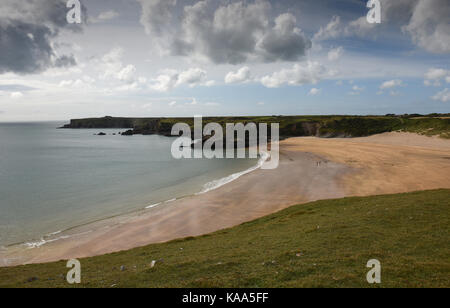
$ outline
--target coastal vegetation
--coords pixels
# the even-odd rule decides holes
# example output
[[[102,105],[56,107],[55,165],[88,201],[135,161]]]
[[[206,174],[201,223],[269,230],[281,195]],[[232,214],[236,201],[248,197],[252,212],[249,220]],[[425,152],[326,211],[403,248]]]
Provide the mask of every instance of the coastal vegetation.
[[[412,132],[429,136],[439,136],[443,138],[450,138],[450,117],[446,114],[435,114],[426,116],[418,115],[405,115],[399,116],[395,115],[377,116],[272,116],[250,117],[213,117],[203,118],[204,125],[212,122],[221,124],[224,129],[227,123],[269,123],[280,123],[280,137],[290,137],[313,136],[330,138],[335,137],[363,137],[381,133],[397,131]],[[157,134],[170,136],[173,125],[180,122],[188,124],[193,128],[194,124],[193,118],[123,118],[105,117],[103,118],[79,119],[73,120],[62,128],[109,128],[128,129],[123,135],[146,134]]]
[[[233,228],[194,238],[182,239],[162,244],[155,244],[144,247],[102,256],[80,259],[82,268],[82,279],[80,285],[69,285],[65,279],[67,271],[66,262],[20,266],[11,268],[0,268],[0,287],[253,287],[448,287],[450,283],[449,235],[450,219],[450,190],[434,190],[404,194],[347,198],[335,200],[327,200],[294,206],[274,214]],[[372,286],[366,282],[367,262],[372,259],[380,260],[382,268],[382,284]]]

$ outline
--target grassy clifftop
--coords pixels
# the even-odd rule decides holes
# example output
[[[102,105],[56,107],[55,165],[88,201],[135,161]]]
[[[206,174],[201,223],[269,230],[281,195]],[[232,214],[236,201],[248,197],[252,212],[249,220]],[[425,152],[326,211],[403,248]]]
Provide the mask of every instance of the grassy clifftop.
[[[77,287],[373,287],[366,282],[367,262],[371,259],[378,259],[382,265],[382,284],[378,287],[450,287],[450,248],[448,244],[450,239],[450,190],[436,190],[405,194],[321,201],[292,207],[283,211],[237,227],[205,236],[174,241],[169,243],[153,245],[124,252],[80,260],[82,265],[82,283]],[[12,268],[0,268],[0,287],[69,287],[64,278],[67,272],[64,261],[50,264],[24,266]],[[158,260],[155,267],[150,267],[152,260]]]
[[[244,117],[210,117],[202,119],[204,124],[215,122],[221,124],[224,128],[226,123],[280,123],[280,135],[284,137],[303,136],[336,137],[358,137],[393,131],[402,131],[413,132],[428,135],[438,135],[445,138],[450,138],[450,118],[442,115],[425,116],[414,115],[410,116],[290,116]],[[193,118],[121,118],[105,117],[99,118],[73,120],[64,128],[122,128],[131,129],[130,134],[153,134],[170,135],[172,126],[176,123],[183,122],[193,127]]]

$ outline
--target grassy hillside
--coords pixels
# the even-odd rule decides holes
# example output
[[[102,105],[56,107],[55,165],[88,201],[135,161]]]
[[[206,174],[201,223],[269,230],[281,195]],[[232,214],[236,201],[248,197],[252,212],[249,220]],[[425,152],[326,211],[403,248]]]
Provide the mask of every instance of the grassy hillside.
[[[417,115],[405,116],[393,116],[277,116],[255,117],[211,117],[203,119],[204,125],[211,122],[220,123],[224,128],[226,123],[280,123],[280,133],[281,137],[304,136],[337,137],[358,137],[394,131],[406,131],[429,135],[439,135],[445,138],[450,138],[450,118],[439,116],[421,116]],[[193,127],[193,118],[120,118],[104,117],[104,118],[72,120],[65,128],[123,128],[134,129],[128,134],[155,134],[170,135],[172,126],[177,123],[181,122],[186,123]]]
[[[450,210],[450,190],[436,190],[416,193],[323,201],[295,206],[270,216],[233,228],[202,237],[185,239],[163,244],[154,245],[104,256],[82,259],[82,283],[79,287],[370,287],[366,281],[366,264],[369,259],[379,259],[382,264],[382,287],[450,287]],[[70,287],[63,278],[67,272],[64,261],[50,264],[36,265],[0,269],[0,287]],[[151,260],[159,260],[154,268],[150,268]]]

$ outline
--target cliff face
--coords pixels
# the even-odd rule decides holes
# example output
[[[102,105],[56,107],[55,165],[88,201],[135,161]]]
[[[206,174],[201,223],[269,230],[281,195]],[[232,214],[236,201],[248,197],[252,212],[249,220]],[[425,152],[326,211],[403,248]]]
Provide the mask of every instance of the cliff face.
[[[107,129],[129,129],[125,135],[141,134],[148,135],[153,134],[170,135],[172,125],[168,125],[167,123],[161,123],[161,119],[155,118],[125,118],[105,117],[103,118],[77,119],[71,120],[70,124],[65,125],[61,128],[68,129]]]
[[[121,135],[129,136],[138,134],[147,135],[157,134],[167,136],[171,136],[172,126],[176,123],[181,122],[189,124],[193,130],[193,119],[157,118],[123,118],[106,117],[102,118],[78,119],[71,120],[70,124],[65,125],[61,128],[68,129],[107,129],[111,128],[116,129],[129,129]],[[295,123],[281,123],[273,120],[268,123],[280,123],[280,135],[285,136],[320,136],[321,123],[315,121],[311,121]],[[209,118],[203,120],[203,125],[213,122],[220,123],[224,129],[224,133],[226,132],[225,123],[242,123],[246,124],[252,122],[257,124],[266,122],[250,118],[227,118]],[[270,126],[269,131],[270,134]]]
[[[445,138],[450,138],[450,119],[445,117],[437,117],[414,115],[394,116],[277,116],[255,117],[215,117],[203,118],[203,125],[214,122],[219,124],[225,129],[227,123],[253,123],[257,124],[262,123],[280,123],[280,137],[295,137],[312,136],[329,138],[340,137],[359,137],[400,130],[431,135],[439,135]],[[87,128],[105,129],[109,128],[129,130],[122,135],[142,134],[147,135],[155,134],[167,136],[171,136],[171,129],[175,123],[185,123],[189,125],[193,133],[194,123],[193,118],[123,118],[105,117],[103,118],[79,119],[73,120],[62,128],[76,129]]]
[[[125,118],[121,118],[106,117],[102,118],[80,119],[75,119],[71,120],[70,124],[68,124],[62,127],[63,128],[79,129],[84,128],[133,128],[133,119]]]

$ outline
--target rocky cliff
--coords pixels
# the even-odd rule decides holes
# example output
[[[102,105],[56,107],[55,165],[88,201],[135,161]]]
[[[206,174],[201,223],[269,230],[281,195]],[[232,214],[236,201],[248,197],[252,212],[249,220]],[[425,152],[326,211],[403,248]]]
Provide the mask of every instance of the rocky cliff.
[[[407,115],[400,116],[389,115],[385,116],[277,116],[255,117],[215,117],[203,118],[203,125],[214,122],[220,124],[225,129],[226,123],[241,123],[245,124],[252,123],[258,124],[263,123],[280,123],[280,137],[292,137],[313,136],[330,138],[337,137],[359,137],[400,130],[432,135],[439,135],[445,138],[450,138],[450,119],[439,115],[435,116]],[[80,129],[85,128],[95,128],[102,129],[111,128],[128,130],[121,135],[129,135],[142,134],[146,135],[157,134],[171,137],[171,128],[177,123],[185,123],[189,125],[193,132],[194,122],[193,118],[126,118],[104,117],[102,118],[78,119],[73,120],[62,128]]]

